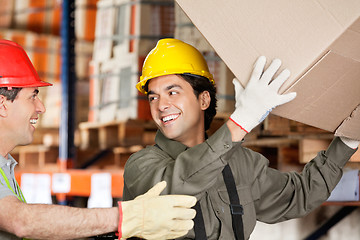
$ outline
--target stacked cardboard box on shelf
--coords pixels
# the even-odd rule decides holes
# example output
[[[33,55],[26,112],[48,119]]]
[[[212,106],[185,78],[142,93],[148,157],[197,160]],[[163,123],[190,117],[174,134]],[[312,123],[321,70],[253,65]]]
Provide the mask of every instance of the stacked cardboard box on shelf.
[[[37,1],[29,0],[5,0],[1,7],[1,20],[4,18],[4,22],[1,21],[0,27],[12,27],[16,29],[26,30],[38,33],[50,34],[60,36],[62,5],[62,0],[35,0]],[[94,40],[96,8],[96,4],[99,0],[75,0],[75,35],[78,40],[92,41]]]
[[[14,28],[19,29],[33,31],[31,32],[44,33],[58,35],[60,34],[61,20],[61,0],[52,1],[44,0],[30,1],[32,0],[13,0],[14,8],[14,18],[13,22]]]
[[[100,0],[97,5],[96,25],[93,58],[90,64],[90,104],[89,121],[96,122],[125,121],[128,119],[138,119],[147,120],[151,119],[147,101],[145,96],[140,96],[135,87],[138,81],[143,61],[150,50],[154,47],[159,39],[167,37],[173,37],[175,25],[174,20],[174,2],[170,0],[136,1],[126,0]]]
[[[13,1],[5,0],[0,0],[0,28],[5,29],[11,27],[13,15],[14,7]]]
[[[76,87],[76,93],[77,91],[76,100],[76,122],[78,123],[82,122],[87,121],[89,109],[89,88],[90,84],[89,71],[90,71],[89,66],[92,56],[93,48],[93,41],[85,41],[78,38],[75,43],[75,71],[77,80]]]
[[[90,41],[94,41],[95,36],[96,14],[97,9],[97,5],[96,5],[99,0],[76,0],[75,3],[75,34],[77,39],[80,40]]]
[[[137,95],[135,86],[137,82],[137,74],[138,68],[136,62],[136,55],[134,54],[128,53],[126,58],[114,58],[105,62],[101,66],[101,72],[104,76],[101,80],[101,90],[102,88],[101,102],[105,104],[101,107],[100,122],[109,122],[113,120],[124,121],[137,118],[137,97],[133,97]]]
[[[195,47],[202,53],[206,60],[208,64],[210,72],[213,74],[215,81],[217,89],[217,100],[218,98],[217,112],[220,114],[225,113],[229,113],[233,112],[235,103],[234,98],[234,90],[232,82],[234,76],[232,73],[215,51],[210,45],[197,28],[193,25],[191,21],[177,4],[175,4],[175,21],[176,25],[175,32],[175,38],[179,39]]]

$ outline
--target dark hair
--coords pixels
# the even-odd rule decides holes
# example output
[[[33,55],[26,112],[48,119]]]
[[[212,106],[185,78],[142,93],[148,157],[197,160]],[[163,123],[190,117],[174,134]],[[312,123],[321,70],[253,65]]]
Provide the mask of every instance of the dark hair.
[[[201,76],[192,74],[186,74],[188,73],[183,74],[176,74],[180,77],[187,81],[192,87],[194,91],[195,96],[198,98],[201,92],[208,91],[211,99],[209,107],[205,110],[204,119],[205,127],[205,131],[209,129],[214,117],[216,114],[217,101],[216,94],[216,89],[215,85],[210,82],[208,78]]]
[[[209,129],[214,117],[216,114],[217,101],[216,94],[216,89],[215,85],[210,82],[208,78],[202,76],[186,73],[182,74],[175,74],[180,77],[186,81],[192,86],[194,93],[197,98],[199,98],[200,93],[205,92],[203,91],[208,91],[211,99],[209,107],[205,110],[204,117],[204,122],[205,132]],[[148,89],[148,85],[150,81],[147,81],[144,87],[144,88],[147,93]]]
[[[17,95],[22,88],[15,88],[15,87],[10,90],[8,90],[8,87],[0,87],[0,95],[2,95],[6,97],[8,101],[9,100],[13,102],[15,100]]]

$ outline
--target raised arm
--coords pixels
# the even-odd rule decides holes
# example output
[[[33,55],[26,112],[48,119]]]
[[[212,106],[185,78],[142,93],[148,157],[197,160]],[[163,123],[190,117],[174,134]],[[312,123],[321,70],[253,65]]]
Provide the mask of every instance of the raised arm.
[[[355,151],[354,147],[359,145],[359,141],[353,141],[353,145],[349,144],[336,136],[326,151],[322,151],[317,154],[312,161],[306,164],[301,173],[293,172],[282,173],[275,169],[270,168],[265,164],[259,164],[254,166],[257,178],[252,187],[259,189],[260,197],[255,204],[258,220],[269,223],[274,223],[290,219],[304,216],[326,200],[339,181],[342,175],[342,169]],[[266,162],[262,159],[256,163]],[[259,159],[262,156],[258,155]]]

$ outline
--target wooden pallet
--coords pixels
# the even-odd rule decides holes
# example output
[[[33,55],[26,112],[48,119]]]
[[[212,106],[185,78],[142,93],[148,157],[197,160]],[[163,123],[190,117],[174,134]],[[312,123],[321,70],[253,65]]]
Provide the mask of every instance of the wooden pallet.
[[[287,138],[283,138],[266,138],[246,140],[243,144],[243,146],[253,150],[261,154],[266,157],[269,161],[269,165],[270,167],[279,169],[281,171],[301,171],[304,165],[299,163],[299,151],[298,140],[294,139]]]
[[[20,146],[14,149],[10,154],[18,161],[19,165],[18,165],[20,169],[39,170],[58,170],[57,161],[59,153],[58,147],[53,147],[42,145],[29,145],[27,146]]]
[[[333,138],[333,135],[322,135],[318,136],[312,135],[313,136],[301,137],[296,137],[262,138],[249,140],[245,140],[243,146],[260,153],[269,159],[271,167],[279,169],[281,171],[301,171],[304,165],[313,159],[319,152],[327,149]],[[347,164],[347,167],[356,169],[360,169],[360,150],[358,150],[351,158]]]
[[[45,128],[39,127],[37,126],[35,131],[34,134],[34,139],[32,143],[32,145],[37,145],[54,146],[58,146],[59,144],[59,128]]]
[[[155,144],[155,140],[156,132],[158,131],[158,127],[157,126],[153,120],[149,121],[147,121],[144,126],[143,140],[143,144],[144,146],[149,145],[153,145]]]
[[[320,134],[329,134],[330,132],[314,127],[295,121],[284,118],[271,114],[264,120],[263,124],[263,128],[261,133],[262,135],[271,136],[282,136],[297,135]]]
[[[75,168],[98,169],[106,170],[111,169],[124,169],[125,164],[129,157],[134,153],[144,148],[142,145],[134,145],[126,147],[121,146],[110,149],[104,150],[96,149],[78,150],[77,157],[75,163]],[[95,160],[94,158],[95,156],[99,157]],[[93,162],[90,160],[94,160]]]
[[[82,166],[87,165],[86,169],[100,170],[103,169],[123,169],[127,160],[130,156],[132,154],[142,149],[143,145],[133,145],[131,146],[121,146],[112,148],[106,150],[105,154],[101,154],[97,160],[92,162],[91,161],[95,156],[105,151],[98,149],[90,149],[82,150],[78,148],[76,150],[76,158],[70,163],[66,165],[71,166],[71,168],[85,168]],[[19,164],[17,169],[31,171],[56,171],[61,169],[58,163],[59,148],[54,146],[34,145],[24,146],[18,147],[11,152],[11,155],[17,160]]]
[[[93,148],[106,149],[121,146],[127,146],[143,144],[143,139],[144,128],[145,122],[140,120],[129,120],[125,122],[113,122],[105,123],[87,122],[83,122],[79,124],[80,137],[80,149],[86,149]]]
[[[327,149],[331,141],[331,139],[324,139],[304,138],[299,140],[300,142],[300,157],[299,159],[300,163],[306,163],[310,161],[319,151]],[[360,161],[360,150],[357,150],[354,155],[350,158],[350,162],[355,162],[359,163]]]

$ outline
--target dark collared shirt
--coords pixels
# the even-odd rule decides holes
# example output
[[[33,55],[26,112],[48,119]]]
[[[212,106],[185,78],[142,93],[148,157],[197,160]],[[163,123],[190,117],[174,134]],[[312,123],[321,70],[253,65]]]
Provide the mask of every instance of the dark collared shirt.
[[[126,163],[124,175],[124,200],[130,200],[144,193],[159,181],[167,180],[167,187],[162,194],[186,194],[196,196],[200,201],[208,239],[235,239],[233,234],[228,195],[221,173],[225,165],[229,163],[234,176],[239,197],[244,209],[243,217],[245,238],[248,239],[255,226],[257,220],[268,223],[274,223],[303,216],[318,206],[328,198],[331,192],[342,176],[342,169],[355,151],[344,144],[339,138],[335,137],[326,151],[322,151],[310,162],[304,168],[302,173],[291,172],[285,173],[279,171],[268,166],[268,160],[260,154],[244,147],[239,143],[232,142],[230,131],[225,124],[202,144],[189,148],[178,142],[167,139],[159,130],[155,140],[157,146],[150,146],[132,155]],[[193,230],[181,239],[195,239]]]

